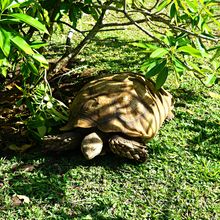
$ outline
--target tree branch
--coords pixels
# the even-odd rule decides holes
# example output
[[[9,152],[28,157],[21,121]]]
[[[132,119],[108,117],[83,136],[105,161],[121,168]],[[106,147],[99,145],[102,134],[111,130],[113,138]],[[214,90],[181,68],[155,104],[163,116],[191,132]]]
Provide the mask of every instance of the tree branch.
[[[58,72],[61,68],[61,67],[66,65],[71,59],[77,56],[82,49],[88,42],[90,40],[95,36],[102,27],[105,14],[108,9],[108,6],[115,0],[108,0],[110,1],[106,1],[103,5],[103,8],[101,14],[93,27],[81,42],[73,49],[68,49],[58,61],[53,65],[51,67],[49,71],[50,72]]]
[[[83,35],[84,37],[84,33],[89,31],[82,31],[74,27],[70,24],[64,21],[58,20],[60,21],[53,21],[55,24],[55,22],[58,23],[63,24],[69,27],[79,33]]]
[[[185,28],[180,27],[172,24],[171,20],[163,18],[161,15],[162,14],[156,14],[149,11],[145,9],[138,9],[138,8],[133,10],[125,11],[121,9],[119,9],[113,6],[107,6],[109,7],[104,6],[96,5],[94,6],[98,8],[103,8],[114,11],[122,13],[129,19],[131,23],[132,23],[144,32],[149,36],[154,38],[153,34],[148,31],[140,26],[141,25],[137,25],[137,23],[130,17],[129,13],[137,13],[137,12],[142,14],[146,17],[150,17],[151,21],[154,21],[166,24],[168,27],[174,30],[180,31],[199,38],[211,41],[216,42],[220,41],[220,39],[219,37],[215,38],[209,37],[202,34],[197,34]]]

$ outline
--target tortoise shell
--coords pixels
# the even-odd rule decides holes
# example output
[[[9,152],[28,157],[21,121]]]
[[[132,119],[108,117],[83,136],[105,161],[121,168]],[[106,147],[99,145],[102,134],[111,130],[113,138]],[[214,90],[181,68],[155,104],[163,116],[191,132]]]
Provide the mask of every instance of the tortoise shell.
[[[81,89],[73,101],[70,110],[70,114],[68,124],[60,129],[63,131],[68,131],[78,127],[81,128],[91,128],[93,127],[98,129],[105,133],[114,132],[118,132],[123,133],[131,137],[142,137],[148,139],[150,139],[156,135],[164,120],[172,115],[171,111],[173,107],[172,98],[171,94],[163,89],[156,90],[153,81],[146,79],[140,75],[131,73],[119,73],[121,74],[116,74],[99,78],[88,83]]]

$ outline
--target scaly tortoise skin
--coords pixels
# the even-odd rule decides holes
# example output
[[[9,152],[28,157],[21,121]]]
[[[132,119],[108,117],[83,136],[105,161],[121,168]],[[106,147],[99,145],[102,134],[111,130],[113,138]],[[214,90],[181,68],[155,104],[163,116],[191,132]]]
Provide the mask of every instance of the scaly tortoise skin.
[[[66,132],[73,130],[72,136],[76,128],[78,136],[80,132],[85,135],[82,139],[81,145],[81,149],[84,155],[87,159],[91,159],[103,152],[103,145],[108,144],[111,151],[119,156],[126,157],[141,162],[147,160],[147,150],[144,142],[153,138],[157,133],[162,124],[166,118],[172,118],[173,99],[170,93],[163,89],[155,90],[155,84],[150,80],[148,80],[138,74],[128,73],[122,73],[109,76],[105,76],[87,83],[79,92],[73,101],[70,110],[70,114],[68,122],[61,130]],[[86,130],[86,134],[83,132]]]

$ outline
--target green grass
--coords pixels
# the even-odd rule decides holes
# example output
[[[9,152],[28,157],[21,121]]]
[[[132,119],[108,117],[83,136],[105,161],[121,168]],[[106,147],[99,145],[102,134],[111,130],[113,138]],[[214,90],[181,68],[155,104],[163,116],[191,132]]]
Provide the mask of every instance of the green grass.
[[[100,156],[91,161],[86,161],[79,151],[55,156],[45,155],[38,152],[38,148],[28,153],[0,158],[0,219],[14,220],[19,219],[123,219],[191,219],[214,219],[220,219],[220,181],[220,103],[219,99],[211,96],[209,92],[220,93],[219,86],[209,89],[203,87],[200,82],[187,75],[178,89],[172,76],[171,76],[165,87],[173,94],[176,100],[175,109],[175,118],[171,121],[164,124],[159,133],[147,146],[149,151],[149,158],[147,162],[142,164],[137,164],[113,155]],[[144,39],[143,35],[130,30],[130,32],[109,32],[99,34],[84,50],[80,57],[86,59],[80,65],[84,67],[80,70],[90,68],[95,71],[106,70],[113,72],[130,70],[137,71],[145,56],[129,44],[135,41]],[[14,194],[25,195],[30,198],[30,203],[17,206],[13,206],[11,199]],[[35,165],[31,172],[26,170],[27,165]]]

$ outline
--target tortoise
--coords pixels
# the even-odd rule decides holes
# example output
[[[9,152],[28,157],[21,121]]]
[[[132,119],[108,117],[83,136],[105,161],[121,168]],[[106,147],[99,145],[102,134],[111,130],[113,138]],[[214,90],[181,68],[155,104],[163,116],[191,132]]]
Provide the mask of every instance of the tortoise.
[[[138,161],[143,163],[147,158],[147,151],[145,143],[154,137],[157,133],[162,124],[166,118],[172,119],[173,115],[172,111],[173,107],[173,98],[171,94],[162,88],[158,90],[155,89],[155,84],[152,80],[146,79],[141,75],[128,72],[115,74],[104,76],[89,82],[78,92],[70,107],[70,113],[68,123],[59,130],[71,133],[65,133],[66,137],[73,137],[72,146],[81,144],[81,150],[86,159],[91,159],[104,152],[108,149],[117,155]]]

